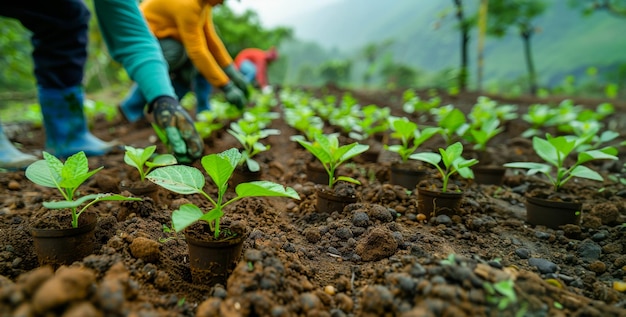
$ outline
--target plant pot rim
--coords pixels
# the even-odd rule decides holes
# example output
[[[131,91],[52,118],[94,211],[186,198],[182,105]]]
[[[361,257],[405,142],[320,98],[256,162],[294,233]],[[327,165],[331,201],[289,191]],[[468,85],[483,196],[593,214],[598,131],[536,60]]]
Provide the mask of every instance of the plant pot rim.
[[[243,240],[247,239],[250,231],[247,227],[242,227],[232,228],[228,226],[222,226],[220,230],[229,229],[235,231],[238,235],[234,237],[226,239],[219,240],[215,240],[212,232],[206,232],[202,234],[197,231],[193,232],[194,229],[191,226],[184,230],[184,235],[187,242],[195,245],[204,246],[209,246],[212,248],[228,248],[235,244],[239,243]]]
[[[580,210],[582,207],[582,202],[561,201],[548,199],[535,196],[531,195],[525,195],[526,200],[531,203],[542,206],[550,207],[556,205],[560,206],[560,208],[576,210]]]
[[[68,227],[58,228],[45,228],[37,227],[38,223],[42,220],[37,220],[31,224],[29,231],[32,237],[49,238],[53,238],[61,236],[74,236],[82,234],[88,232],[92,230],[96,227],[98,220],[97,214],[94,212],[86,211],[85,213],[80,215],[79,220],[79,226],[75,228],[71,227],[71,223],[67,223]],[[64,217],[65,215],[61,214],[57,214],[52,217]],[[83,225],[80,225],[81,221]]]
[[[449,190],[445,192],[441,191],[441,189],[437,187],[437,190],[434,190],[422,187],[418,187],[417,190],[418,190],[418,194],[423,193],[421,194],[431,195],[429,196],[436,195],[446,197],[456,197],[464,195],[464,191],[459,189],[458,191],[456,190],[451,191]]]
[[[354,199],[354,200],[358,199],[356,195],[340,195],[336,194],[334,190],[329,188],[328,186],[316,186],[316,191],[318,195],[320,194],[326,198],[330,197],[332,198],[336,197],[350,200]]]

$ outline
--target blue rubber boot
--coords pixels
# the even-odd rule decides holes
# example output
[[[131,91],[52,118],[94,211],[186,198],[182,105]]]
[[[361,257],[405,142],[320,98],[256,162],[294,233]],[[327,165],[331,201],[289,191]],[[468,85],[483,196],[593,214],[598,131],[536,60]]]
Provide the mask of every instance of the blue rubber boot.
[[[32,155],[23,153],[14,147],[12,143],[4,133],[2,126],[0,123],[0,168],[8,170],[14,170],[25,169],[29,165],[39,159],[37,157]]]
[[[99,156],[107,153],[120,144],[116,142],[106,142],[99,139],[89,132],[83,110],[83,90],[79,87],[74,87],[62,89],[54,89],[38,87],[39,97],[46,135],[45,147],[47,152],[54,155],[59,158],[66,158],[80,151],[84,151],[87,156]]]
[[[134,84],[126,97],[120,104],[119,109],[122,114],[128,122],[133,123],[145,117],[144,110],[147,103],[146,99],[140,91],[137,84]]]

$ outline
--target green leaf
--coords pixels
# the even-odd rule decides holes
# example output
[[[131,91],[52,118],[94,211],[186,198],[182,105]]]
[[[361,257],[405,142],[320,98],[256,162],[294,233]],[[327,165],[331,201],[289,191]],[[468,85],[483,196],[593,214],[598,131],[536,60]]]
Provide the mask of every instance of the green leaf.
[[[215,208],[211,210],[203,215],[200,219],[201,220],[203,220],[207,222],[211,222],[221,218],[224,214],[222,209]]]
[[[445,166],[448,168],[452,166],[454,162],[457,158],[461,157],[463,151],[463,147],[461,143],[459,142],[454,142],[456,143],[452,144],[445,149],[440,148],[439,151],[440,153]]]
[[[203,157],[201,161],[202,165],[213,181],[220,190],[226,188],[228,181],[232,175],[234,170],[241,160],[242,154],[236,148],[232,148],[217,154],[211,154]]]
[[[45,187],[56,188],[60,189],[59,184],[61,182],[61,178],[58,173],[54,173],[52,169],[50,169],[48,161],[44,160],[38,160],[28,166],[25,172],[25,176],[34,183]]]
[[[159,154],[154,157],[152,161],[147,161],[146,164],[149,167],[158,167],[172,165],[177,164],[177,161],[174,155],[170,154]]]
[[[204,215],[200,208],[192,204],[183,204],[176,210],[172,212],[172,228],[177,232],[181,232],[190,225],[194,223],[200,219]]]
[[[533,139],[533,147],[538,156],[539,156],[544,160],[549,163],[557,167],[561,167],[558,161],[558,157],[557,150],[552,143],[549,142],[536,136]]]
[[[284,186],[273,182],[265,181],[254,181],[252,182],[242,183],[238,185],[235,190],[239,198],[240,197],[260,197],[264,196],[271,197],[289,197],[295,199],[300,199],[299,195],[293,188]]]
[[[580,166],[576,166],[571,172],[571,175],[576,177],[589,179],[599,181],[603,181],[603,177],[598,173],[597,172],[590,169],[588,167],[579,165]]]
[[[585,152],[579,153],[577,161],[577,164],[583,164],[590,161],[595,160],[607,159],[608,160],[616,160],[618,159],[615,155],[609,154],[602,150],[590,150]],[[607,151],[609,151],[610,152],[611,151],[607,149]]]
[[[433,165],[438,165],[441,161],[442,158],[440,154],[435,153],[431,152],[423,152],[421,153],[416,153],[409,156],[409,158],[422,161],[429,163]]]
[[[511,163],[507,163],[502,166],[510,168],[515,168],[528,169],[527,174],[530,175],[536,174],[538,172],[545,174],[549,174],[553,168],[549,165],[541,163],[529,162],[513,162]]]
[[[175,165],[171,166],[166,166],[153,171],[147,175],[148,180],[149,180],[160,186],[177,193],[182,194],[188,194],[201,193],[205,184],[205,180],[204,176],[197,168],[181,165]]]
[[[246,163],[248,167],[248,169],[252,172],[256,172],[260,170],[260,166],[258,162],[252,159],[248,158],[246,158]]]
[[[96,202],[103,201],[141,201],[141,198],[129,197],[117,194],[105,194],[102,193],[98,194],[92,194],[83,196],[73,201],[59,201],[43,202],[44,207],[51,209],[58,209],[75,208],[80,206],[84,203],[90,201]]]
[[[355,179],[351,177],[345,176],[340,176],[336,178],[335,181],[343,181],[359,185],[361,185],[361,182],[356,179]]]
[[[342,163],[349,159],[354,157],[368,150],[369,149],[369,145],[365,145],[356,143],[353,143],[347,146],[349,149],[342,154],[340,158],[339,162]]]

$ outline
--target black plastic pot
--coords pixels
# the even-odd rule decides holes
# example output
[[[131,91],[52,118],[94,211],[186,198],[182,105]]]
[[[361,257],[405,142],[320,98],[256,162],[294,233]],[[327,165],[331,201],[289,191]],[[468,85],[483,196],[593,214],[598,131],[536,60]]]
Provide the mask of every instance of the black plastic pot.
[[[342,212],[347,205],[357,202],[357,196],[346,196],[338,195],[334,192],[326,188],[317,188],[317,203],[316,207],[318,212],[323,213],[331,213],[335,211]]]
[[[464,194],[463,192],[453,191],[442,192],[437,190],[432,190],[420,187],[417,188],[418,200],[418,204],[417,208],[419,212],[425,215],[427,219],[429,219],[438,215],[443,214],[450,216],[458,214],[459,208]]]
[[[328,173],[320,163],[309,162],[306,166],[306,171],[307,179],[312,182],[316,184],[327,185],[329,184],[329,178]]]
[[[581,220],[582,207],[582,203],[572,202],[554,201],[530,196],[526,196],[526,200],[527,222],[528,222],[534,225],[542,225],[550,228],[557,229],[562,225],[571,224],[579,225]]]
[[[471,168],[474,174],[474,181],[479,184],[488,185],[501,185],[503,181],[506,170],[506,167],[496,166],[491,166],[488,165],[484,166],[475,166]]]
[[[210,232],[199,229],[192,231],[188,229],[185,233],[185,238],[188,244],[190,267],[193,284],[194,283],[211,286],[219,283],[225,286],[228,278],[236,266],[242,252],[243,243],[247,237],[245,230],[238,231],[224,227],[220,230],[232,230],[237,234],[233,238],[219,241],[214,240]],[[203,228],[199,224],[197,227]]]
[[[66,221],[67,217],[62,219],[67,222],[68,228],[55,229],[45,228],[40,228],[36,226],[31,227],[30,232],[33,239],[35,252],[40,266],[49,265],[56,268],[62,265],[68,265],[81,260],[85,257],[93,253],[95,248],[95,238],[94,234],[97,223],[97,215],[94,213],[84,213],[79,217],[78,228],[69,227],[70,223]]]
[[[389,178],[390,184],[403,186],[405,188],[409,190],[414,190],[419,182],[427,178],[429,174],[429,170],[412,164],[400,163],[394,163],[390,166],[389,173]]]

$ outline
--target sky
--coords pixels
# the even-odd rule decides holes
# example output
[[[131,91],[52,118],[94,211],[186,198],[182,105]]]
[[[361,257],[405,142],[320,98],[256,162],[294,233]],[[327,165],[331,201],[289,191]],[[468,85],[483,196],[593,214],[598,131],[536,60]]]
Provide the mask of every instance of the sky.
[[[341,0],[316,0],[312,1],[294,0],[227,0],[226,4],[235,12],[240,13],[247,9],[251,9],[257,12],[261,22],[264,27],[288,26],[297,17],[306,14],[306,13],[332,3],[340,1]]]

